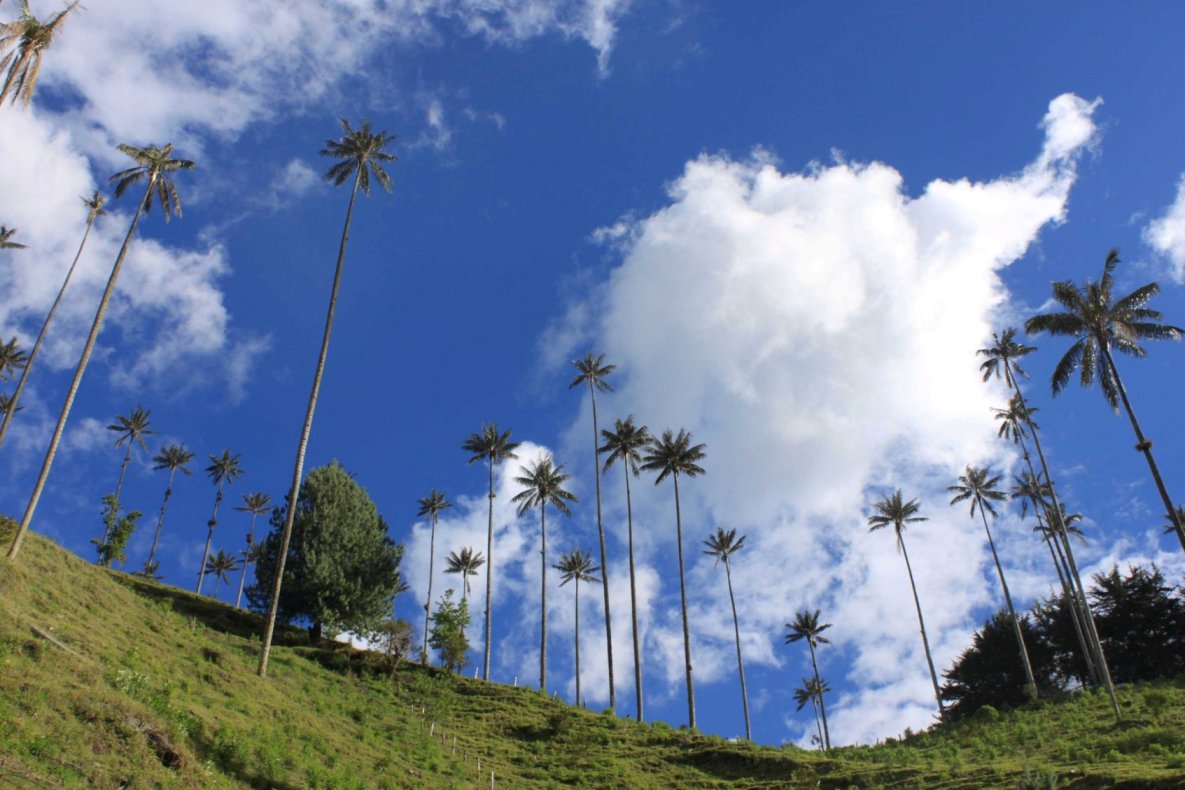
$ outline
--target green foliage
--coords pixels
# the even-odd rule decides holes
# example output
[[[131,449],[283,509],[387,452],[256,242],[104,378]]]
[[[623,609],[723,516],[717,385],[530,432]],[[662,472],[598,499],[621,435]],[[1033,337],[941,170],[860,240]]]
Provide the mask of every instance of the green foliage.
[[[462,671],[467,664],[467,654],[469,643],[465,631],[471,620],[466,600],[453,601],[454,590],[448,589],[437,604],[436,608],[431,617],[432,624],[428,644],[439,652],[442,665],[448,669],[457,672]]]
[[[138,511],[125,511],[122,506],[117,505],[114,493],[103,496],[104,508],[103,515],[105,527],[106,542],[101,538],[92,539],[91,543],[96,546],[99,564],[108,568],[115,559],[122,563],[126,562],[126,547],[137,525],[136,522],[142,514]]]
[[[307,618],[318,636],[322,627],[365,634],[378,626],[390,610],[400,581],[398,569],[403,550],[387,535],[387,527],[366,491],[335,461],[328,465],[311,470],[302,484],[286,564],[277,617],[285,623]],[[256,582],[245,592],[254,611],[267,611],[287,509],[274,508],[271,519],[272,531],[262,543],[255,570]]]
[[[393,677],[400,662],[405,659],[412,653],[413,647],[412,627],[407,621],[400,619],[388,619],[381,622],[372,635],[372,640],[388,661],[389,673]]]

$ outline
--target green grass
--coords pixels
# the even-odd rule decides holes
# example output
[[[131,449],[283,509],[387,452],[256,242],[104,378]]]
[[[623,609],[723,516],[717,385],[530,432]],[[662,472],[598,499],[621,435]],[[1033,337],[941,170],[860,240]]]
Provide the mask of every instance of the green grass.
[[[267,681],[256,678],[259,618],[181,590],[96,567],[36,536],[29,536],[16,563],[0,560],[0,787],[53,787],[486,788],[493,770],[498,788],[623,787],[827,787],[1178,787],[1185,784],[1185,682],[1120,689],[1124,720],[1116,725],[1104,696],[1086,693],[1012,712],[982,711],[974,720],[868,747],[844,747],[827,756],[790,747],[760,747],[576,709],[526,689],[484,683],[405,663],[390,678],[380,657],[335,643],[310,644],[303,631],[280,631]],[[1,546],[11,532],[0,527]]]

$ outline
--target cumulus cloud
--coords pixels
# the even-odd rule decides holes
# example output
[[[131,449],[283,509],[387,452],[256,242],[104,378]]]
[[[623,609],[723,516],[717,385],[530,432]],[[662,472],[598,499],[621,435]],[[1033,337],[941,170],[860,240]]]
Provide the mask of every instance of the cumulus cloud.
[[[1143,236],[1146,243],[1166,258],[1169,264],[1169,275],[1178,283],[1185,283],[1185,173],[1179,181],[1176,198],[1163,215],[1150,223],[1143,229]]]
[[[891,535],[866,534],[871,501],[899,486],[922,501],[927,521],[906,535],[937,665],[949,666],[981,613],[997,599],[981,527],[947,505],[946,487],[967,463],[1009,463],[1012,450],[996,443],[990,408],[1005,401],[1003,390],[981,383],[974,351],[985,344],[1007,293],[997,273],[1022,256],[1044,226],[1062,221],[1079,154],[1094,142],[1093,103],[1067,94],[1053,100],[1042,123],[1046,141],[1032,162],[1017,173],[986,182],[934,180],[916,197],[905,193],[902,175],[884,163],[816,165],[803,172],[783,172],[767,154],[740,161],[721,154],[691,160],[669,189],[669,204],[644,219],[627,219],[599,235],[625,249],[598,298],[604,309],[572,313],[555,336],[590,336],[623,373],[617,393],[601,405],[602,420],[632,412],[654,430],[683,426],[707,446],[706,475],[682,486],[685,550],[694,557],[711,524],[737,528],[750,537],[734,578],[748,663],[773,667],[788,659],[773,643],[795,608],[820,607],[833,626],[834,647],[821,655],[824,673],[846,673],[859,690],[834,704],[835,730],[843,741],[862,741],[931,723],[933,701],[904,566]],[[664,487],[635,486],[635,520],[648,525],[640,548],[643,566],[660,578],[647,638],[668,688],[682,682],[677,577],[672,574],[673,506]],[[728,599],[708,560],[690,564],[695,675],[707,684],[735,674]],[[1041,549],[1018,523],[1004,523],[1002,545],[1026,553],[1013,564],[1025,569]],[[606,483],[611,528],[622,539],[619,481]],[[572,324],[598,315],[583,334]],[[587,412],[571,432],[585,433]]]

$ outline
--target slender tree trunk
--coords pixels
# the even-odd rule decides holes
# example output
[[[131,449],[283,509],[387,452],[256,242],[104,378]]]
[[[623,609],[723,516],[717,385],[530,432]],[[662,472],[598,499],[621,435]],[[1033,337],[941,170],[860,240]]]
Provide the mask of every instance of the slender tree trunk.
[[[726,577],[734,622],[734,627],[739,675],[740,679],[744,719],[746,731],[746,739],[752,741],[748,702],[747,697],[747,689],[744,671],[740,641],[739,624],[733,590],[731,583],[730,564],[726,556],[724,562],[726,570]]]
[[[600,551],[607,648],[609,699],[610,710],[615,714],[616,707],[613,650],[612,632],[610,610],[610,588],[605,535],[602,517],[601,484],[599,454],[599,435],[595,393],[595,388],[590,380],[589,386],[592,408],[594,435],[594,463],[597,521]]]
[[[489,681],[492,629],[491,625],[492,613],[493,539],[494,525],[493,507],[495,498],[493,476],[494,459],[492,455],[488,457],[489,471],[489,500],[487,546],[487,557],[486,561],[487,573],[485,611],[485,624],[483,670],[483,680]]]
[[[1045,523],[1042,516],[1046,504],[1034,496],[1030,498],[1039,524],[1043,524],[1048,531],[1046,538],[1058,577],[1063,589],[1063,594],[1067,602],[1081,652],[1091,681],[1097,686],[1103,684],[1094,659],[1095,651],[1088,637],[1082,621],[1083,617],[1070,575],[1069,568],[1065,561],[1056,529],[1053,525]],[[1025,463],[1031,479],[1036,485],[1040,485],[1040,480],[1036,474],[1028,448],[1022,435],[1019,441]],[[1030,422],[1030,429],[1036,428]]]
[[[944,714],[945,711],[933,662],[919,599],[910,562],[902,534],[897,533],[898,541],[905,559],[916,608],[925,653],[940,714]]]
[[[88,212],[88,219],[81,243],[56,297],[37,336],[8,407],[0,424],[0,446],[2,444],[25,387],[50,325],[75,271],[98,213]]]
[[[242,565],[240,582],[237,593],[235,607],[241,609],[241,601],[245,585],[245,579],[249,564],[250,564],[248,559],[245,555]],[[253,534],[258,513],[253,512],[249,530],[248,539],[247,543],[249,548],[254,545]]]
[[[540,691],[546,694],[547,646],[547,619],[546,572],[547,568],[546,553],[546,528],[545,519],[546,503],[541,503],[541,619],[540,642]]]
[[[580,708],[582,698],[580,680],[581,676],[580,671],[580,629],[579,606],[579,576],[574,576],[575,592],[575,673],[576,695],[576,706]]]
[[[96,342],[103,319],[144,206],[158,178],[154,174],[149,177],[145,197],[141,200],[115,262],[101,298],[78,364],[70,385],[36,483],[17,531],[7,555],[9,559],[15,559],[31,521],[44,488],[75,397]]]
[[[427,600],[424,607],[425,613],[423,648],[421,653],[423,666],[427,666],[428,660],[429,620],[430,605],[432,598],[432,590],[434,559],[435,530],[437,525],[437,516],[433,512],[430,539],[429,577],[428,582]],[[463,601],[465,597],[465,587],[467,587],[467,578],[463,578]],[[463,570],[462,575],[466,576]]]
[[[145,564],[145,572],[147,573],[151,567],[155,554],[166,513],[167,506],[172,493],[172,485],[177,467],[171,467],[170,472],[155,531],[153,541],[151,545],[149,556]]]
[[[636,699],[636,714],[638,723],[644,721],[643,708],[642,668],[637,611],[637,599],[635,573],[632,516],[632,501],[630,487],[630,477],[629,462],[628,457],[623,463],[627,500],[627,519],[630,577],[631,611],[635,673]]]
[[[211,517],[208,523],[208,534],[199,575],[196,593],[200,595],[202,589],[207,561],[208,561],[212,540],[212,536],[217,523],[217,513],[223,497],[223,483],[221,480],[218,485],[214,506]]]
[[[826,745],[826,735],[820,724],[820,700],[812,696],[811,698],[813,711],[818,735],[820,751],[828,748]]]
[[[1108,343],[1101,339],[1100,344],[1115,381],[1125,409],[1137,438],[1136,450],[1143,453],[1171,523],[1175,529],[1183,550],[1185,550],[1185,527],[1180,520],[1175,506],[1162,478],[1152,453],[1152,442],[1145,437],[1131,405]]]
[[[828,725],[826,714],[825,703],[822,691],[822,684],[817,665],[814,641],[812,636],[807,638],[816,685],[819,691],[819,695],[817,700],[818,712],[821,711],[822,717],[822,722],[821,743],[824,749],[831,750]]]
[[[998,555],[986,518],[983,499],[977,497],[979,508],[999,578],[1016,639],[1031,699],[1038,699],[1038,691],[1023,636]]]
[[[682,544],[681,515],[678,485],[678,472],[673,473],[676,508],[677,540],[677,550],[679,570],[683,637],[685,650],[685,665],[690,729],[696,729],[695,701],[692,674],[691,646],[688,621],[684,563]]]
[[[133,440],[129,438],[129,444],[122,462],[117,484],[112,505],[110,511],[110,515],[105,526],[103,541],[104,545],[109,541],[111,532],[114,525],[115,520],[118,516],[119,502],[125,478],[127,468],[131,460],[132,444]],[[105,566],[109,566],[109,561],[104,563]]]
[[[1085,591],[1071,547],[1068,533],[1063,522],[1063,512],[1036,427],[1031,420],[1024,397],[1012,376],[1009,365],[1006,360],[1005,369],[1007,382],[1016,393],[1036,449],[1046,482],[1049,486],[1053,511],[1058,524],[1052,525],[1057,534],[1070,569],[1070,575],[1078,597],[1082,621],[1090,647],[1093,651],[1097,670],[1109,697],[1116,719],[1120,721],[1121,715],[1110,672]]]
[[[342,233],[321,346],[304,421],[298,445],[288,507],[278,555],[271,599],[266,620],[258,672],[260,678],[266,677],[286,560],[295,518],[304,462],[327,355],[342,273],[351,217],[358,189],[361,167],[356,172]]]

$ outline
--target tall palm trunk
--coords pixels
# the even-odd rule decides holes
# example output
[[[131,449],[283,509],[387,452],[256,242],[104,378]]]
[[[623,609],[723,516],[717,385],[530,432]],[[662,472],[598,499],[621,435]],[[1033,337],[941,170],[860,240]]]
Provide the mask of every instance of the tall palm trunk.
[[[681,516],[678,482],[678,473],[674,471],[673,475],[676,509],[677,541],[683,637],[685,650],[685,666],[690,729],[695,729],[696,723],[694,691],[692,679],[692,670],[691,647],[688,620],[684,562],[682,543]]]
[[[428,662],[429,624],[429,616],[432,597],[432,590],[434,559],[435,532],[437,524],[437,515],[433,512],[430,539],[429,577],[428,582],[427,599],[424,607],[425,613],[423,647],[421,654],[423,666],[427,666]],[[463,596],[461,600],[465,600],[468,583],[467,577],[463,572]]]
[[[546,572],[547,568],[546,553],[546,524],[545,520],[546,502],[541,504],[541,614],[540,649],[540,691],[546,693],[547,643],[547,607],[546,603],[547,597]]]
[[[223,481],[219,481],[214,505],[211,517],[208,523],[208,533],[203,556],[202,564],[199,572],[199,576],[196,592],[200,596],[203,584],[206,566],[209,556],[212,540],[212,536],[217,523],[217,515],[223,496]]]
[[[609,575],[606,548],[606,544],[602,516],[601,487],[599,452],[599,435],[595,395],[595,386],[590,382],[589,386],[592,408],[594,435],[594,464],[597,520],[601,565],[607,647],[609,698],[609,708],[615,715],[616,709],[613,650],[610,608]]]
[[[904,540],[902,535],[898,533],[897,537],[906,563],[920,628],[925,654],[932,680],[933,688],[940,714],[945,712],[929,645],[920,603],[912,570]]]
[[[634,548],[632,520],[632,503],[630,485],[629,460],[623,464],[627,497],[627,521],[630,577],[631,611],[635,673],[636,699],[636,717],[638,722],[644,721],[643,708],[642,670],[637,610],[637,599],[635,575]]]
[[[1057,524],[1051,525],[1057,535],[1069,567],[1087,640],[1094,654],[1096,667],[1110,700],[1116,720],[1120,720],[1121,716],[1110,672],[1085,591],[1069,540],[1069,536],[1062,519],[1063,513],[1036,428],[1031,419],[1023,395],[1011,376],[1007,364],[1005,368],[1009,383],[1017,396],[1036,449],[1046,483],[1049,485],[1051,501]]]
[[[258,671],[259,678],[266,677],[286,560],[293,528],[308,441],[324,371],[340,285],[345,252],[349,236],[349,228],[362,170],[360,166],[356,172],[343,228],[335,270],[322,341],[298,446],[286,517],[278,554],[271,598],[267,615]]]
[[[493,473],[494,463],[493,457],[489,457],[489,494],[488,524],[486,561],[487,573],[485,608],[485,622],[483,672],[483,680],[488,681],[490,670],[491,640],[492,633],[491,618],[493,562],[493,547],[494,517],[493,512],[495,495],[494,490],[494,477]]]
[[[821,697],[819,698],[812,696],[812,708],[814,715],[821,751],[829,748],[826,737],[826,731],[821,727],[820,710]]]
[[[98,214],[93,211],[88,214],[87,224],[81,243],[56,297],[48,313],[27,359],[26,363],[7,409],[0,424],[0,444],[1,446],[32,369],[50,325],[75,271],[84,249],[94,222]]]
[[[1185,550],[1185,524],[1181,523],[1176,506],[1168,492],[1152,453],[1152,442],[1145,437],[1131,405],[1108,344],[1100,340],[1100,344],[1115,381],[1125,409],[1137,438],[1137,444],[1135,449],[1143,453],[1169,518],[1179,539],[1183,550]]]
[[[1038,692],[1030,661],[1008,587],[1006,581],[984,510],[984,501],[977,497],[982,521],[986,532],[1012,624],[1026,679],[1031,699],[1038,699]]]
[[[241,570],[241,575],[235,603],[236,608],[241,608],[241,601],[245,585],[245,579],[249,563],[248,557],[244,557]],[[250,549],[254,544],[254,528],[258,514],[253,512],[247,542]]]
[[[99,331],[137,225],[150,195],[157,182],[156,173],[150,175],[144,197],[140,202],[116,259],[104,291],[102,295],[90,330],[60,413],[36,483],[16,534],[7,555],[10,560],[16,557],[29,526],[44,488],[75,397],[98,337]]]
[[[744,718],[747,740],[752,741],[748,702],[747,697],[747,689],[744,671],[740,641],[739,624],[733,590],[731,583],[730,564],[726,556],[724,560],[726,572],[726,577],[734,623],[734,627],[739,675],[740,679]]]
[[[576,706],[580,707],[582,702],[580,680],[581,675],[580,670],[580,629],[579,606],[579,575],[574,577],[575,593],[575,673],[576,695]]]
[[[815,647],[813,638],[808,638],[808,647],[810,652],[816,685],[819,692],[817,703],[818,708],[821,712],[822,726],[822,730],[821,735],[823,748],[829,751],[831,747],[825,705],[822,682],[818,671],[816,658]]]
[[[166,513],[167,506],[172,493],[172,485],[177,468],[172,466],[163,499],[148,558],[145,565],[145,571],[148,572],[152,565]]]

